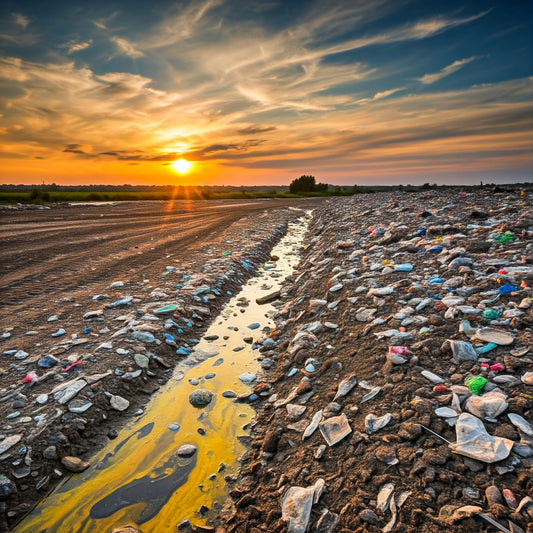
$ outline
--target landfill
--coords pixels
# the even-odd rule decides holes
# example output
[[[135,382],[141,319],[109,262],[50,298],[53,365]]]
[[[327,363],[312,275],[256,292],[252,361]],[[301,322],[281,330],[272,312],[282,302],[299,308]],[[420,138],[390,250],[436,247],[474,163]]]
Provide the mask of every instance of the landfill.
[[[195,528],[186,520],[178,530],[231,532],[451,532],[533,531],[533,191],[480,189],[466,193],[454,189],[402,194],[381,193],[329,199],[315,207],[298,268],[273,298],[277,328],[263,332],[259,324],[235,323],[248,329],[262,369],[257,375],[241,374],[251,393],[232,400],[251,403],[257,411],[248,452],[243,458],[239,475],[226,478],[230,493],[215,523]],[[110,439],[123,418],[142,411],[144,402],[164,382],[176,361],[191,354],[196,341],[230,294],[235,294],[283,234],[288,223],[303,212],[286,210],[260,216],[252,225],[239,227],[186,263],[175,262],[140,286],[118,277],[81,303],[65,322],[60,308],[41,329],[23,331],[2,324],[2,367],[14,382],[0,390],[0,524],[7,528],[27,512],[33,502],[66,475],[88,468],[84,454],[96,445],[104,427]],[[212,399],[199,388],[190,403],[203,406]]]
[[[306,247],[297,271],[284,283],[285,298],[277,302],[277,328],[258,342],[273,340],[276,346],[261,353],[276,363],[258,379],[269,387],[256,402],[258,413],[252,432],[253,441],[243,461],[240,475],[230,481],[231,491],[216,531],[225,532],[443,532],[533,532],[533,290],[533,193],[479,190],[474,192],[440,191],[404,195],[378,194],[331,200],[314,210]]]

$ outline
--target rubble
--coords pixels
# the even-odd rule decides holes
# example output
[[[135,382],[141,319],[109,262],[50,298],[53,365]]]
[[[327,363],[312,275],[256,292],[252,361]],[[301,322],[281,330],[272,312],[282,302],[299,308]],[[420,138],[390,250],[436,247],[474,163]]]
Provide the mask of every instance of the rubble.
[[[291,531],[292,518],[281,510],[276,488],[286,484],[307,486],[322,477],[328,483],[322,508],[310,508],[306,531],[319,531],[321,518],[326,511],[337,517],[331,531],[477,532],[508,529],[503,518],[510,518],[509,530],[533,531],[532,506],[524,502],[522,510],[495,494],[511,488],[517,503],[533,491],[533,443],[531,421],[533,413],[531,289],[533,254],[533,197],[531,191],[493,193],[483,189],[466,194],[438,191],[400,196],[381,194],[331,200],[315,210],[307,238],[308,244],[297,271],[283,286],[290,299],[278,306],[277,327],[271,336],[278,346],[264,353],[275,363],[259,377],[272,386],[272,397],[262,400],[251,435],[259,442],[271,427],[287,427],[302,432],[306,439],[298,442],[282,433],[271,453],[261,458],[254,443],[245,457],[241,474],[232,481],[237,488],[246,482],[252,498],[261,498],[263,513],[257,517],[251,508],[240,507],[229,521],[219,523],[226,532]],[[339,436],[324,448],[324,428],[332,427]],[[246,467],[258,459],[262,462],[251,472]],[[323,362],[320,366],[308,366],[311,359]],[[286,405],[305,405],[305,412]],[[482,220],[471,213],[485,212]]]

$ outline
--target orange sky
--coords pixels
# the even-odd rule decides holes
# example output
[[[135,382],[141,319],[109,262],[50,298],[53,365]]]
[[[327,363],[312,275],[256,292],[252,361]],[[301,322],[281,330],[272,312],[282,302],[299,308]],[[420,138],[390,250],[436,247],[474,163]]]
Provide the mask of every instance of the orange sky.
[[[230,0],[129,2],[94,0],[90,8],[60,0],[51,4],[30,0],[4,0],[0,18],[0,183],[243,185],[285,185],[304,173],[330,184],[463,183],[529,181],[533,179],[533,91],[530,7],[510,11],[498,0],[488,9],[484,2],[451,0],[428,5],[424,0],[407,0],[404,7],[392,0],[360,2],[302,3],[295,0],[250,3],[238,11]],[[181,157],[193,163],[191,172],[179,174],[170,165]]]

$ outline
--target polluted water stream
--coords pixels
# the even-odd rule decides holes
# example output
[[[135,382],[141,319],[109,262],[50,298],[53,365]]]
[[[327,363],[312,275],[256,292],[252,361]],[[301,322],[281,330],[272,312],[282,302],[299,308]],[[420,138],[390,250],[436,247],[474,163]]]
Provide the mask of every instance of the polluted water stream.
[[[247,435],[246,429],[255,414],[250,404],[235,402],[234,396],[250,391],[254,384],[253,376],[262,371],[257,358],[259,353],[250,342],[250,338],[256,340],[275,326],[270,317],[276,310],[271,304],[258,305],[256,299],[279,290],[282,282],[296,267],[310,216],[309,212],[298,221],[289,225],[287,233],[271,253],[278,260],[265,263],[222,310],[189,357],[177,366],[172,377],[151,400],[144,412],[120,432],[119,436],[89,460],[91,467],[82,473],[70,476],[53,492],[15,529],[15,533],[109,533],[113,528],[128,524],[136,526],[145,533],[175,532],[180,521],[189,520],[192,525],[204,525],[217,515],[224,503],[227,492],[224,477],[238,473],[238,460],[246,448],[239,438]],[[193,407],[189,401],[190,394],[197,389],[206,389],[213,393],[213,400],[203,408]]]

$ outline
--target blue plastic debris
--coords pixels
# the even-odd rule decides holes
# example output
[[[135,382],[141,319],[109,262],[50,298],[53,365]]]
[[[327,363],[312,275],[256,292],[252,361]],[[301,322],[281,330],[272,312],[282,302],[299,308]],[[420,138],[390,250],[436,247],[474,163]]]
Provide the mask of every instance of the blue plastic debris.
[[[499,294],[507,294],[519,290],[518,288],[510,284],[503,284],[498,290]]]
[[[428,251],[428,253],[440,254],[439,253],[443,250],[443,246],[438,245],[433,247],[426,251]]]

